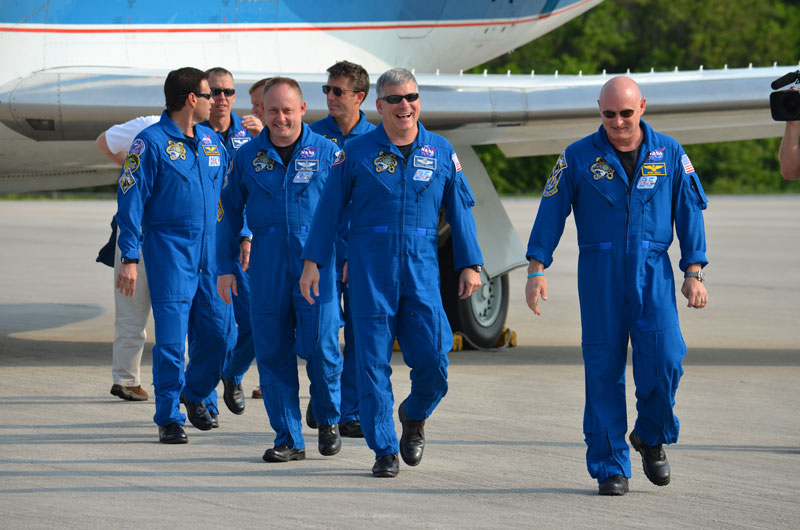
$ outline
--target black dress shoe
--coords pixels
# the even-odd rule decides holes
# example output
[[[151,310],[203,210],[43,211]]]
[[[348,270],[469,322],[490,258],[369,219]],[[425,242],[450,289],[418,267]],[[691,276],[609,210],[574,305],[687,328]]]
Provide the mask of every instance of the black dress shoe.
[[[373,476],[383,478],[391,478],[396,477],[399,471],[399,463],[397,454],[389,454],[391,455],[386,455],[376,458],[375,464],[373,466],[372,470]]]
[[[338,425],[320,425],[318,428],[318,448],[320,453],[324,456],[332,456],[338,453],[341,448],[341,439]]]
[[[219,423],[218,414],[215,413],[209,410],[209,413],[212,419],[212,428],[219,428]]]
[[[178,423],[175,423],[164,426],[159,426],[159,442],[167,444],[184,444],[188,443],[188,438],[184,431],[183,426]]]
[[[204,403],[193,403],[189,401],[181,394],[181,401],[185,406],[188,418],[193,426],[200,430],[206,431],[213,428],[213,420],[207,408]]]
[[[306,412],[306,422],[309,428],[315,429],[319,427],[313,413],[312,402],[310,399],[308,405]]]
[[[359,420],[354,420],[344,424],[339,424],[339,432],[342,437],[357,438],[362,438],[364,437],[360,422]]]
[[[245,397],[241,383],[236,385],[232,381],[228,381],[224,376],[221,377],[224,387],[223,398],[228,409],[233,413],[239,415],[243,413],[245,409]]]
[[[609,477],[599,485],[599,494],[607,496],[620,496],[625,494],[629,491],[628,478],[618,474],[616,474]]]
[[[643,467],[646,476],[652,483],[658,486],[664,486],[670,483],[670,467],[665,453],[661,444],[650,446],[646,444],[640,439],[636,433],[632,431],[629,438],[634,449],[642,455]]]
[[[400,454],[404,462],[410,466],[415,466],[419,464],[422,458],[425,444],[424,429],[425,420],[412,420],[407,417],[405,409],[405,399],[399,407],[398,411],[403,430],[399,445],[400,449]]]
[[[267,462],[286,462],[294,460],[305,460],[305,449],[294,449],[285,444],[281,445],[273,448],[267,449],[263,456],[263,460]]]

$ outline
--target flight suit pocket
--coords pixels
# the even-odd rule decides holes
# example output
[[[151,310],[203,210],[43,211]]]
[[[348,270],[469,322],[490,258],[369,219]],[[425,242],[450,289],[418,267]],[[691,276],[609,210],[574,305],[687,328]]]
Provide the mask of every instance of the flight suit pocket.
[[[579,245],[578,276],[578,286],[581,312],[582,340],[583,344],[595,344],[606,343],[609,339],[610,330],[614,329],[613,322],[619,318],[614,301],[618,299],[623,286],[615,284],[614,280],[618,275],[613,263],[613,246],[611,242],[602,242]]]
[[[661,331],[655,331],[638,334],[632,334],[631,339],[633,352],[632,356],[633,372],[637,399],[645,399],[650,395],[655,387],[658,376],[659,377],[656,357],[662,346],[663,340]]]
[[[307,360],[311,358],[315,350],[319,334],[319,319],[318,303],[313,306],[306,304],[308,306],[297,311],[296,340],[295,344],[296,354],[302,359]]]

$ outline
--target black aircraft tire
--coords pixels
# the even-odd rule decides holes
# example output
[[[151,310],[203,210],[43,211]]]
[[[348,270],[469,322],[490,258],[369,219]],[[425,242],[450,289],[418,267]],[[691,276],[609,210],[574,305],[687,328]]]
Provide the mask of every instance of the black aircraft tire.
[[[458,329],[453,331],[459,331],[477,346],[481,348],[490,348],[495,347],[503,332],[508,311],[509,299],[509,282],[508,275],[502,275],[491,280],[483,273],[481,273],[483,284],[469,299],[458,300]]]

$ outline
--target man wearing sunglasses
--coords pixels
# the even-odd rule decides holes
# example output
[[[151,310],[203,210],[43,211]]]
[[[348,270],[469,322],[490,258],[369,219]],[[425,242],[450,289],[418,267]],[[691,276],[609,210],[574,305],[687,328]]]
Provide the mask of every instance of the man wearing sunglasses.
[[[212,98],[206,73],[194,68],[182,68],[169,73],[164,86],[166,107],[159,122],[143,130],[131,144],[119,180],[117,221],[120,229],[118,241],[122,263],[117,276],[117,288],[128,297],[135,294],[140,245],[145,262],[155,327],[155,344],[153,348],[153,375],[155,394],[155,422],[159,427],[159,439],[162,443],[179,444],[188,442],[183,426],[186,417],[180,412],[179,399],[185,402],[190,421],[200,430],[211,430],[213,421],[205,405],[218,382],[219,371],[226,349],[226,334],[231,324],[230,310],[216,297],[216,235],[219,195],[229,164],[228,154],[214,132],[200,124],[210,117]],[[184,345],[189,337],[189,364],[184,374]]]
[[[352,215],[347,250],[348,281],[355,336],[360,416],[364,437],[377,458],[371,472],[378,477],[395,477],[399,472],[398,452],[407,465],[414,466],[421,462],[425,441],[423,425],[447,391],[447,352],[452,348],[452,334],[442,304],[439,288],[438,241],[438,219],[442,208],[451,227],[456,267],[461,270],[459,295],[466,299],[481,285],[479,269],[483,262],[471,209],[475,202],[455,152],[447,140],[426,130],[418,120],[421,106],[416,80],[410,71],[398,68],[387,71],[378,78],[376,107],[383,121],[375,130],[347,142],[344,162],[335,167],[322,195],[325,207],[317,210],[302,257],[305,263],[300,285],[304,297],[311,305],[320,287],[319,276],[331,255],[337,229],[349,203]],[[411,367],[411,392],[397,408],[403,431],[399,443],[394,427],[390,361],[396,336],[406,364]]]
[[[667,251],[676,232],[681,246],[680,268],[685,273],[681,290],[691,308],[704,308],[708,301],[702,268],[707,264],[703,216],[707,203],[698,175],[682,147],[674,139],[658,133],[642,120],[646,102],[634,80],[620,75],[604,84],[598,102],[602,124],[597,132],[573,144],[561,154],[547,182],[526,251],[529,261],[526,302],[535,314],[540,315],[539,299],[547,300],[548,286],[543,270],[551,265],[567,216],[573,211],[578,233],[579,254],[578,271],[586,393],[584,428],[589,474],[598,481],[600,495],[624,495],[627,491],[631,468],[627,435],[625,368],[629,339],[631,344],[638,416],[629,437],[633,448],[641,454],[645,475],[659,487],[670,483],[670,467],[662,445],[677,442],[680,424],[672,411],[686,349],[679,325],[672,268]]]
[[[329,262],[317,306],[309,306],[300,295],[298,282],[302,267],[300,257],[312,218],[331,168],[338,160],[340,149],[302,123],[306,107],[299,84],[291,78],[273,77],[265,83],[262,104],[266,126],[260,135],[237,152],[229,179],[221,198],[223,213],[219,229],[238,235],[243,223],[243,213],[246,206],[249,226],[254,234],[250,261],[251,319],[263,400],[275,435],[274,446],[266,450],[262,458],[268,462],[285,462],[305,459],[305,447],[302,428],[296,355],[305,359],[318,424],[318,450],[324,457],[339,453],[341,441],[338,429],[342,362],[338,344],[339,310],[335,292],[335,271],[332,258]],[[219,248],[218,294],[226,303],[230,303],[230,293],[238,290],[231,249]]]
[[[328,117],[311,124],[310,128],[315,132],[322,135],[341,147],[349,140],[375,129],[374,125],[368,122],[364,113],[360,108],[368,93],[370,84],[368,72],[361,66],[347,61],[340,61],[327,69],[329,76],[326,84],[322,88],[329,111]],[[337,293],[343,308],[344,331],[343,368],[341,383],[341,404],[340,435],[347,437],[363,437],[359,419],[353,330],[348,289],[345,274],[346,237],[350,216],[348,210],[344,216],[336,242]],[[306,418],[310,427],[315,428],[316,424],[313,413],[313,405],[310,401],[307,411]]]
[[[255,353],[249,314],[249,281],[247,272],[252,235],[245,220],[243,227],[236,240],[238,246],[232,245],[227,241],[218,241],[221,248],[235,247],[236,266],[234,270],[238,287],[238,296],[234,297],[233,304],[234,322],[230,331],[226,336],[228,346],[220,376],[224,387],[223,396],[225,404],[230,411],[238,415],[244,412],[246,402],[241,382],[255,357]],[[206,71],[213,100],[213,104],[209,120],[203,124],[216,132],[220,142],[224,144],[231,161],[239,148],[251,140],[251,133],[242,120],[232,109],[236,99],[236,92],[232,73],[225,68],[215,67]],[[218,414],[216,393],[212,393],[212,399],[206,404],[214,419]],[[219,231],[218,238],[232,237],[223,231]]]

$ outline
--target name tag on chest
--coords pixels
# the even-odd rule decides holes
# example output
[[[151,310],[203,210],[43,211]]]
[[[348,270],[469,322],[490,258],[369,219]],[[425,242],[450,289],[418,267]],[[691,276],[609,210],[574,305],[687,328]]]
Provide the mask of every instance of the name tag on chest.
[[[417,155],[415,155],[413,159],[413,167],[431,170],[436,170],[436,159]]]

